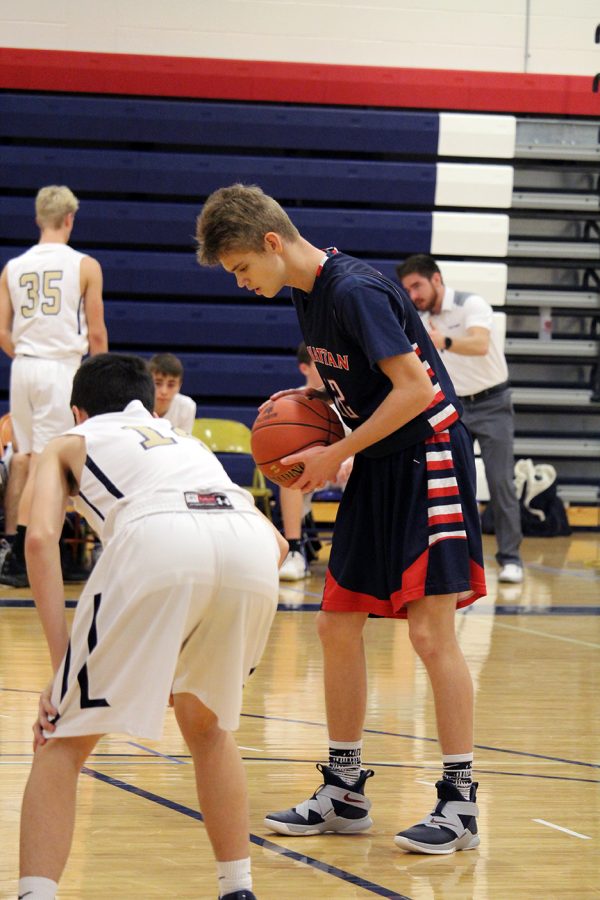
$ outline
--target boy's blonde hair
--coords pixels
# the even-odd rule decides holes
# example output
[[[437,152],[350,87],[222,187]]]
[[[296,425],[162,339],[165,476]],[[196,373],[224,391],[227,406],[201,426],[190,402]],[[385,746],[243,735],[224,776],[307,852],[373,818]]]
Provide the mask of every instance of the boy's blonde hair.
[[[209,266],[218,264],[221,254],[235,250],[263,252],[265,234],[272,231],[291,241],[297,240],[300,236],[297,229],[279,203],[265,193],[256,185],[244,185],[239,183],[213,192],[206,201],[196,223],[197,257],[199,264]]]
[[[70,213],[75,213],[79,207],[79,201],[72,191],[66,186],[51,185],[41,188],[38,192],[35,202],[36,222],[40,228],[60,228],[66,216]]]

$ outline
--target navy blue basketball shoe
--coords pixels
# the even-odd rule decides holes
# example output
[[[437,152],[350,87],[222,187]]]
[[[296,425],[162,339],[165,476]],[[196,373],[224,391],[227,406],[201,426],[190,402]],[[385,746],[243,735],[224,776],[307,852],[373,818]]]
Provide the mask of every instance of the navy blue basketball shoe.
[[[369,814],[371,802],[364,794],[366,780],[375,774],[372,770],[363,770],[354,785],[348,785],[328,766],[317,764],[317,768],[322,772],[324,781],[310,798],[297,806],[287,810],[270,814],[264,819],[264,824],[271,830],[281,834],[299,836],[331,832],[348,834],[366,831],[373,824]]]
[[[441,780],[436,783],[438,802],[433,812],[414,826],[397,834],[394,839],[396,844],[403,849],[414,853],[435,854],[449,854],[459,850],[475,849],[480,843],[477,827],[478,808],[476,802],[476,791],[479,784],[475,782],[471,785],[469,801],[465,800],[459,789],[451,781]]]

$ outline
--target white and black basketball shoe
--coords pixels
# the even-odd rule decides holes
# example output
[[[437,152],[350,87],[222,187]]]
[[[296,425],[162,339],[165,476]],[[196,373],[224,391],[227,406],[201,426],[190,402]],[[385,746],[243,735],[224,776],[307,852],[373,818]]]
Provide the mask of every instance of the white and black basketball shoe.
[[[271,830],[281,834],[297,836],[313,835],[330,832],[347,834],[363,832],[372,826],[372,822],[369,813],[371,802],[364,794],[366,780],[375,774],[372,770],[363,770],[354,785],[349,785],[327,766],[317,763],[317,768],[322,772],[324,781],[309,799],[290,809],[270,814],[264,819],[264,824]]]

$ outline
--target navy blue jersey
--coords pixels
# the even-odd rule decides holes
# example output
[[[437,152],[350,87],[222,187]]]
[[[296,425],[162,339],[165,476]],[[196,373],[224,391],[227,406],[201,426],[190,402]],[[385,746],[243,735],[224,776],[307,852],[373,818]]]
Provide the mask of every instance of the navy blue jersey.
[[[416,351],[437,392],[428,408],[387,437],[363,451],[366,455],[378,456],[413,445],[445,429],[458,420],[461,409],[449,377],[431,340],[414,306],[403,290],[364,262],[336,251],[328,251],[329,257],[317,276],[313,289],[309,294],[293,288],[292,297],[307,348],[329,393],[345,423],[353,430],[362,424],[382,402],[391,389],[391,383],[378,366],[379,360]]]

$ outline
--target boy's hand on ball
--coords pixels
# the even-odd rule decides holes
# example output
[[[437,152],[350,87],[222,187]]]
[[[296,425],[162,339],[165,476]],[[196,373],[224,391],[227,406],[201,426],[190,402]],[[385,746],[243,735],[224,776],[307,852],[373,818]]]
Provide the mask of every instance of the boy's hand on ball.
[[[321,446],[309,448],[300,452],[285,457],[280,461],[285,465],[292,465],[301,461],[304,465],[304,472],[291,487],[306,492],[320,489],[329,481],[334,481],[340,465],[339,453],[335,444],[325,447]]]
[[[330,402],[330,399],[325,390],[305,386],[305,387],[285,389],[277,392],[270,396],[268,400],[267,400],[258,407],[259,411],[261,410],[270,403],[285,396],[299,395],[311,399],[320,399],[326,402]]]

